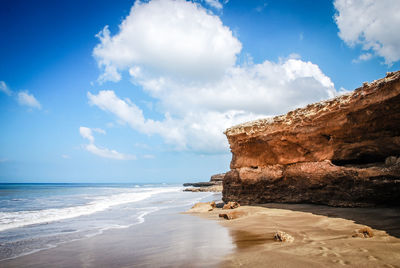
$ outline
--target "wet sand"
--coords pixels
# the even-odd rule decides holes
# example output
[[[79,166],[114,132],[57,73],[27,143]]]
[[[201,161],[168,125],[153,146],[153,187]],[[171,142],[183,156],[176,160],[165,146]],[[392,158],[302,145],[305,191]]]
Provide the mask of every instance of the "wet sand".
[[[220,267],[340,267],[344,266],[353,267],[400,267],[400,209],[381,208],[377,209],[351,208],[337,208],[313,205],[301,205],[270,204],[263,206],[243,206],[234,210],[246,214],[240,218],[232,220],[226,220],[218,217],[218,214],[228,210],[215,209],[211,212],[196,214],[202,217],[218,221],[221,225],[228,228],[236,249],[232,254],[227,255],[221,263]],[[353,232],[365,226],[373,227],[374,237],[368,238],[352,237]],[[278,230],[283,231],[294,237],[294,242],[290,243],[284,242],[277,242],[273,240],[274,233]]]
[[[180,214],[182,208],[162,210],[146,216],[144,223],[124,229],[107,230],[102,234],[89,238],[63,244],[51,249],[44,250],[28,255],[0,262],[0,267],[132,267],[217,267],[223,257],[227,254],[232,253],[234,248],[228,230],[216,222],[189,215]]]

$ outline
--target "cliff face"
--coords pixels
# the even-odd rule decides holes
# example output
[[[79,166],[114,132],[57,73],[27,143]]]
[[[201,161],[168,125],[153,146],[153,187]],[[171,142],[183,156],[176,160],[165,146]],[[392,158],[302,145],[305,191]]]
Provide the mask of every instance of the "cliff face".
[[[231,171],[224,177],[223,201],[238,201],[244,204],[274,202],[306,202],[326,204],[337,206],[365,206],[377,204],[400,204],[400,161],[395,157],[400,155],[400,72],[388,73],[387,77],[364,85],[350,94],[338,97],[334,99],[313,104],[301,109],[294,110],[283,116],[255,121],[232,127],[225,132],[232,151]]]

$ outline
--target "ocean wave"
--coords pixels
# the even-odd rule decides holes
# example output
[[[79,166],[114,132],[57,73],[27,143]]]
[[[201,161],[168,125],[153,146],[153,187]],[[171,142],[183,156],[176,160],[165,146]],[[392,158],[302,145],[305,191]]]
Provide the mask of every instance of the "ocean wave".
[[[182,187],[169,187],[167,188],[149,188],[139,192],[135,192],[123,193],[106,196],[101,196],[95,197],[95,199],[87,204],[83,205],[63,208],[49,209],[29,211],[5,212],[0,212],[0,231],[36,224],[40,224],[63,220],[91,214],[109,209],[111,207],[127,203],[137,202],[148,198],[157,194],[180,191]]]

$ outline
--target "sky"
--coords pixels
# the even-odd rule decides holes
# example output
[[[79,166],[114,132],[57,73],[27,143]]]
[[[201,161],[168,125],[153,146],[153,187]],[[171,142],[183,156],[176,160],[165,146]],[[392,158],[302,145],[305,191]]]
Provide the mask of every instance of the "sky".
[[[1,0],[0,16],[0,182],[161,182],[176,183],[192,181],[207,181],[211,175],[229,170],[231,156],[228,143],[223,133],[226,128],[255,119],[282,114],[299,107],[352,91],[363,83],[384,77],[386,72],[400,70],[400,15],[400,0],[337,0],[333,1],[259,0],[244,1],[234,0],[163,0],[141,1],[70,0],[66,1]]]

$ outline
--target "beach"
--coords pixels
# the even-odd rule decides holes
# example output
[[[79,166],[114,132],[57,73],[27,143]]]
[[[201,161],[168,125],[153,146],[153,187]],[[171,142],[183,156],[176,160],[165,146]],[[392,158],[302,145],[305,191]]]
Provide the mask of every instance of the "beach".
[[[235,250],[232,254],[228,254],[220,263],[220,267],[328,267],[345,265],[351,267],[400,267],[400,210],[396,208],[339,208],[324,206],[304,204],[267,204],[262,206],[242,206],[231,211],[216,209],[210,212],[196,213],[198,216],[217,221],[223,226],[228,228],[230,236],[235,246]],[[294,238],[294,242],[278,242],[273,239],[277,231],[285,232]],[[373,237],[368,238],[354,237],[355,232],[367,226],[372,227]],[[231,213],[235,211],[239,218],[227,220],[217,216],[221,213]]]
[[[81,211],[83,205],[86,214],[70,218],[62,215],[53,221],[31,224],[2,231],[0,267],[202,267],[329,267],[346,265],[352,267],[400,267],[400,208],[342,208],[308,204],[280,204],[274,203],[252,206],[242,206],[234,209],[224,210],[216,207],[212,211],[198,212],[186,212],[197,202],[207,203],[213,201],[220,202],[222,193],[194,193],[182,192],[182,188],[158,185],[131,187],[125,185],[75,186],[53,186],[51,195],[40,195],[43,200],[64,200],[69,196],[74,196],[75,201],[66,207],[60,207],[55,211]],[[292,242],[281,242],[274,240],[274,236],[279,230],[294,238]],[[99,211],[89,211],[93,204],[101,204],[103,199],[116,204]],[[357,231],[367,227],[371,227],[372,237],[365,237]],[[76,198],[92,196],[84,205],[77,203]],[[32,212],[42,216],[48,214],[48,208]],[[235,216],[230,220],[226,220],[218,215],[224,213]],[[32,214],[26,209],[18,212],[24,216]],[[125,199],[127,193],[130,198],[138,197],[131,202]],[[60,196],[58,191],[61,187],[64,194]],[[43,185],[38,191],[43,194]],[[35,193],[39,186],[34,186]],[[24,191],[29,192],[25,186]]]

